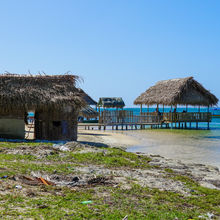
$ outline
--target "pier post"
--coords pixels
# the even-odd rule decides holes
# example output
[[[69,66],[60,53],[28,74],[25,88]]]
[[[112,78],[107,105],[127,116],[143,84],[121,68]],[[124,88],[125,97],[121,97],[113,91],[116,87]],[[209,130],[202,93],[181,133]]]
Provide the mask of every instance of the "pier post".
[[[208,131],[210,129],[209,122],[208,120],[207,129]],[[208,104],[208,108],[207,111],[209,115],[209,106]]]

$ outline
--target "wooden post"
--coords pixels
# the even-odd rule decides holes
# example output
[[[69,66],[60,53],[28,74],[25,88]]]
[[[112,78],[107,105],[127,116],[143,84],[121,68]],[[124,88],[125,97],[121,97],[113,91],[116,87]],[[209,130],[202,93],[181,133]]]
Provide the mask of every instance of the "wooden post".
[[[140,115],[142,115],[142,103],[140,106]]]
[[[147,106],[147,112],[149,112],[149,103]]]
[[[208,121],[208,124],[207,124],[207,130],[209,130],[210,129],[210,126],[209,126],[209,121]],[[209,115],[209,105],[208,105],[208,110],[207,110]],[[209,119],[208,119],[209,120]]]
[[[173,117],[172,108],[172,104],[171,106],[171,129],[173,129]]]
[[[196,129],[198,129],[198,122],[196,122]],[[200,106],[199,104],[198,111],[200,114]]]

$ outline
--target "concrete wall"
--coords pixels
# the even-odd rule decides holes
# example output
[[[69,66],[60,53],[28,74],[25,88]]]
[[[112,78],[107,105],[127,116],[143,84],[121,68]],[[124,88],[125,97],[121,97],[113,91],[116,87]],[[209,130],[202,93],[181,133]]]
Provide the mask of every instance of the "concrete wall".
[[[20,119],[0,119],[0,137],[7,138],[15,138],[24,139],[25,133],[25,125],[24,120]]]

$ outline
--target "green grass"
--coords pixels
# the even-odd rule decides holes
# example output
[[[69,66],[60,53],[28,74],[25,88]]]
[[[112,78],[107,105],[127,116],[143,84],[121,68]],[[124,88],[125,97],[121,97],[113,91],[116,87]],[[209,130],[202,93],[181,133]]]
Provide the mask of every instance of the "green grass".
[[[96,188],[96,189],[83,188],[76,191],[65,188],[62,189],[62,193],[55,193],[61,191],[55,187],[37,187],[40,196],[34,197],[21,196],[20,193],[1,196],[0,201],[2,203],[0,213],[0,217],[11,216],[9,217],[15,216],[32,217],[38,219],[42,218],[53,219],[122,219],[125,215],[129,215],[129,219],[172,219],[176,218],[181,219],[198,219],[198,216],[202,213],[212,212],[219,213],[219,209],[216,208],[219,202],[213,204],[213,200],[206,201],[202,198],[196,200],[194,196],[188,197],[184,197],[180,194],[141,187],[137,185],[133,185],[132,189],[125,190],[108,186]],[[91,199],[93,203],[87,205],[81,204],[82,201],[86,201]],[[212,194],[217,192],[211,190],[208,194]],[[104,192],[108,196],[102,196]]]
[[[93,163],[91,164],[103,165],[106,167],[119,167],[140,168],[148,168],[152,167],[147,163],[149,163],[151,159],[146,156],[139,156],[135,154],[123,151],[123,150],[115,148],[111,148],[107,150],[107,151],[95,153],[91,152],[83,153],[75,152],[71,152],[68,156],[64,158],[66,162],[67,161],[74,161],[79,163],[88,164]]]
[[[39,219],[87,219],[121,219],[128,215],[128,219],[139,219],[174,220],[175,218],[182,219],[198,219],[198,215],[203,215],[208,212],[214,213],[218,218],[220,215],[220,191],[202,187],[196,182],[188,176],[179,175],[172,169],[166,168],[164,170],[167,177],[185,184],[191,191],[191,196],[185,196],[177,193],[148,188],[133,184],[133,178],[126,178],[132,188],[124,189],[122,184],[114,187],[110,185],[91,187],[71,188],[51,186],[32,186],[22,185],[23,189],[19,190],[15,188],[16,181],[8,185],[9,179],[0,179],[0,219],[11,219],[20,217],[22,219],[28,218]],[[94,153],[90,152],[82,153],[79,151],[56,153],[40,159],[32,155],[7,154],[0,152],[0,177],[4,175],[12,176],[14,175],[29,174],[33,171],[48,174],[56,173],[65,175],[70,174],[76,174],[74,167],[79,166],[101,165],[108,168],[135,169],[149,169],[153,168],[149,165],[150,159],[146,156],[138,155],[115,148],[99,148],[104,151]],[[18,143],[1,143],[0,148],[15,148],[24,144]],[[26,147],[33,146],[41,146],[37,143],[25,143]],[[91,204],[81,204],[81,201],[93,200]],[[34,195],[27,192],[32,191]]]
[[[28,142],[22,142],[18,143],[14,142],[0,142],[0,149],[3,148],[15,148],[19,146],[25,146],[29,147],[40,146],[44,145],[47,146],[45,145],[50,146],[54,144],[52,143],[44,143]]]

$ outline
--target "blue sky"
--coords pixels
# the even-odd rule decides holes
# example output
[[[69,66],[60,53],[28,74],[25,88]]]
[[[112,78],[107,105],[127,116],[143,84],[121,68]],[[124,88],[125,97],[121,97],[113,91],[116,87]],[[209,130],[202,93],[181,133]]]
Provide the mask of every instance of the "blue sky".
[[[134,99],[142,92],[159,80],[182,77],[193,76],[220,99],[220,1],[192,0],[131,0],[40,0],[36,1],[32,0],[1,0],[0,5],[0,72],[25,73],[29,71],[34,74],[41,70],[49,74],[62,74],[68,71],[81,76],[85,81],[80,86],[96,100],[102,96],[122,96],[128,107],[133,105]]]

